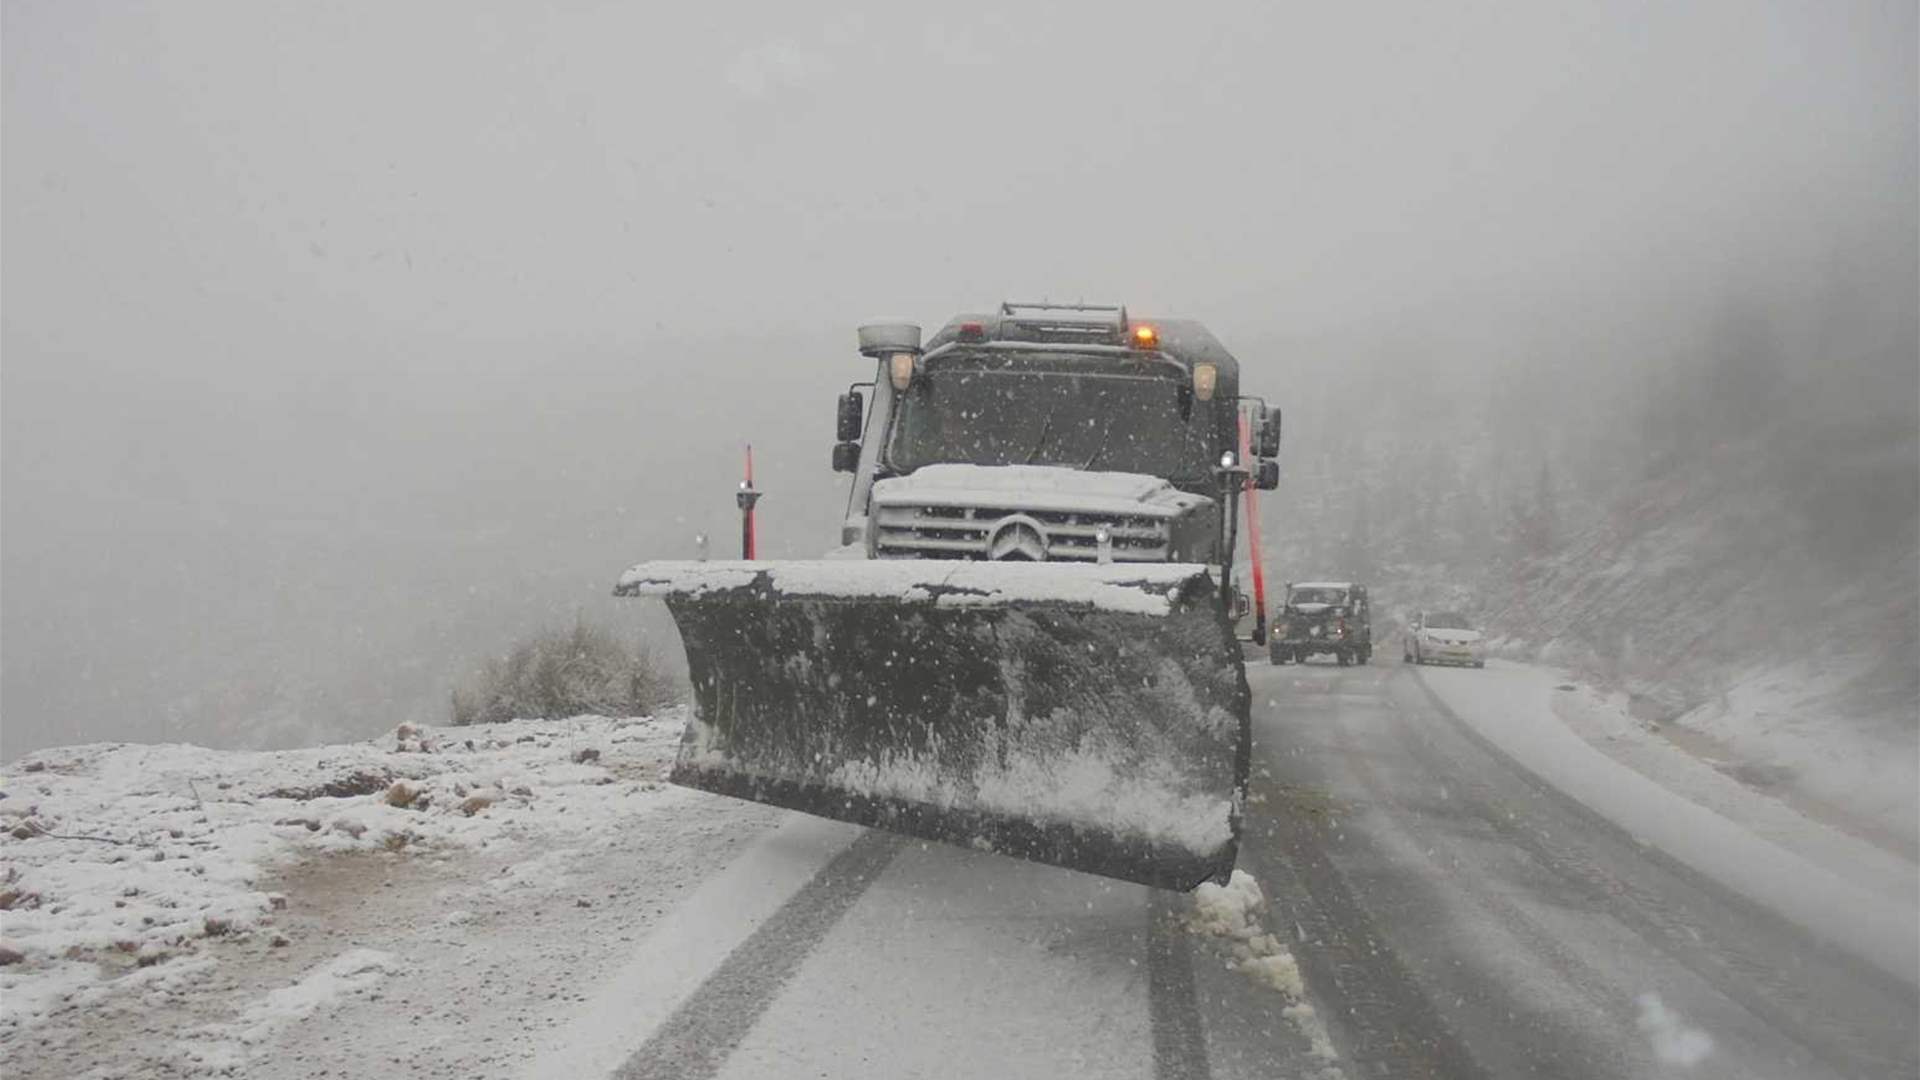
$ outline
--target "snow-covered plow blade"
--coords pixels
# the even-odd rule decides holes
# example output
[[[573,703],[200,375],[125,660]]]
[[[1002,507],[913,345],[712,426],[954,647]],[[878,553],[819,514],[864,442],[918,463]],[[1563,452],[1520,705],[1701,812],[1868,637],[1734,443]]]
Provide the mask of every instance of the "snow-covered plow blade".
[[[913,835],[1171,889],[1227,878],[1234,864],[1249,751],[1249,697],[1241,654],[1204,566],[871,560],[807,562],[657,562],[638,565],[621,577],[616,594],[664,596],[684,638],[695,705],[671,778],[678,784]]]

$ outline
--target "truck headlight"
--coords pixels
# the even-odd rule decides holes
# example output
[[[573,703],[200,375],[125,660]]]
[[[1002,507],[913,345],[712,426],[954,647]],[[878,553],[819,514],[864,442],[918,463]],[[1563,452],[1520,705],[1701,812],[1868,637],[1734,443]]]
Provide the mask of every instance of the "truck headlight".
[[[1192,372],[1193,395],[1200,401],[1207,402],[1212,401],[1217,385],[1217,366],[1209,363],[1199,363],[1194,365]]]
[[[915,356],[911,353],[900,352],[891,354],[889,358],[889,374],[895,391],[904,392],[910,384],[914,371]]]

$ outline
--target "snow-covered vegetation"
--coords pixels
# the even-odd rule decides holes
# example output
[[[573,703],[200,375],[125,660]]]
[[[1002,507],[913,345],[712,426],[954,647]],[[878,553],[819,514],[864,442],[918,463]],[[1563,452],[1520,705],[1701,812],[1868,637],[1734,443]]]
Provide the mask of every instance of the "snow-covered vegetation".
[[[516,644],[505,656],[487,662],[468,686],[452,691],[451,720],[454,725],[493,723],[520,718],[555,719],[580,715],[645,715],[673,697],[672,680],[643,641],[628,641],[603,626],[577,618],[570,628],[545,629]]]

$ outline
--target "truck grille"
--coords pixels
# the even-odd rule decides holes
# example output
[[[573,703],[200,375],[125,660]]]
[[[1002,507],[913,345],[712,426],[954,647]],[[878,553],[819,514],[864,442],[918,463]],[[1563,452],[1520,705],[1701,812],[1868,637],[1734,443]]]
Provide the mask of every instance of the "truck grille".
[[[1110,532],[1113,561],[1167,561],[1170,554],[1168,523],[1155,517],[1106,513],[1039,511],[1010,508],[896,505],[875,507],[875,543],[878,556],[959,559],[985,559],[992,534],[1006,518],[1019,516],[1039,523],[1047,541],[1050,560],[1096,561],[1098,557],[1096,531],[1103,526]]]

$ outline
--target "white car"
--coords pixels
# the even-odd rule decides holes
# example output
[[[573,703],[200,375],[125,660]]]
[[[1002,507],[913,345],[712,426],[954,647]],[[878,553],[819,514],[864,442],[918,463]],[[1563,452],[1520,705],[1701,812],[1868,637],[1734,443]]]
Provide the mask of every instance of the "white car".
[[[1403,661],[1421,664],[1440,663],[1466,665],[1484,669],[1485,655],[1482,634],[1471,627],[1467,619],[1457,613],[1444,611],[1424,612],[1416,613],[1405,635]]]

